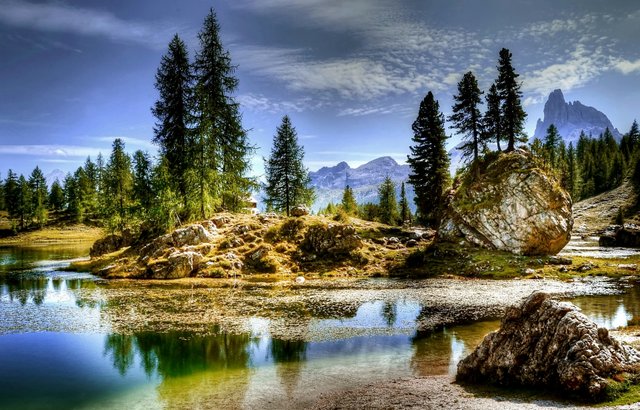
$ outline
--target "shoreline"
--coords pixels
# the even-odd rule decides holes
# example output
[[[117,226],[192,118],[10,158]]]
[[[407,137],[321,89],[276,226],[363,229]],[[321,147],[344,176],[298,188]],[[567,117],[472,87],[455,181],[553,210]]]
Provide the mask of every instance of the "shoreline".
[[[97,240],[103,237],[105,233],[102,228],[93,227],[81,224],[60,227],[48,227],[31,231],[18,233],[17,235],[0,238],[0,247],[8,246],[27,247],[33,247],[72,244],[74,245],[83,243],[91,246]]]

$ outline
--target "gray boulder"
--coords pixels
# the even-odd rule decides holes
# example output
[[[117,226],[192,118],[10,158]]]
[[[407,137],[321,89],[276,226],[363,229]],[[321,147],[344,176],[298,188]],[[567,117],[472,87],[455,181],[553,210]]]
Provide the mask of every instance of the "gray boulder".
[[[319,225],[311,226],[307,231],[303,240],[301,247],[308,252],[318,255],[329,254],[338,255],[343,254],[347,254],[363,245],[361,239],[356,233],[356,229],[352,225],[330,224],[327,225]]]
[[[310,212],[309,208],[303,205],[298,205],[294,207],[290,210],[290,212],[291,216],[295,217],[299,217],[308,215],[311,213]]]
[[[553,300],[546,293],[534,293],[526,299],[522,305],[508,310],[498,331],[490,333],[476,349],[459,363],[456,378],[459,382],[490,383],[507,386],[516,385],[541,387],[561,390],[581,398],[597,401],[605,399],[608,391],[617,383],[632,378],[640,369],[640,352],[610,337],[606,328],[600,328],[579,311],[577,307],[569,303]]]
[[[508,251],[516,254],[537,255],[552,255],[558,253],[569,241],[573,223],[571,198],[554,177],[542,169],[531,155],[524,151],[515,151],[507,154],[502,154],[487,166],[479,178],[468,172],[463,176],[461,184],[449,194],[445,214],[438,232],[439,239],[456,243],[462,239],[469,243],[486,248]]]

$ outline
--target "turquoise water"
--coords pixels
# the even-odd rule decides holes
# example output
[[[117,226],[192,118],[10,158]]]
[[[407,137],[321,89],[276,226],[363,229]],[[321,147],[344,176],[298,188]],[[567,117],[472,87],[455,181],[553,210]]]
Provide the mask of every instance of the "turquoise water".
[[[141,332],[126,334],[114,333],[106,317],[107,289],[92,275],[59,272],[66,259],[81,257],[86,250],[63,249],[31,252],[26,248],[15,252],[7,248],[0,250],[3,272],[0,276],[0,409],[10,409],[263,408],[302,407],[310,405],[323,393],[396,378],[454,373],[457,362],[480,342],[484,335],[500,325],[494,321],[457,326],[423,334],[414,330],[423,308],[410,300],[363,302],[353,314],[331,318],[309,318],[309,328],[314,330],[367,327],[389,329],[386,335],[349,337],[318,341],[286,340],[269,337],[269,321],[259,317],[251,318],[251,329],[244,333],[226,333],[213,326],[206,335],[187,332]],[[615,327],[634,323],[638,315],[638,292],[633,286],[626,295],[577,298],[576,303],[604,326]]]

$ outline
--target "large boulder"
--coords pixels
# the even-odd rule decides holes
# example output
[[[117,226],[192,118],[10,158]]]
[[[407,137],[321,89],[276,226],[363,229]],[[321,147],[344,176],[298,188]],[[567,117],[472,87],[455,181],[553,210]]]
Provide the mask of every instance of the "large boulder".
[[[156,258],[167,252],[170,248],[178,248],[188,246],[195,246],[206,243],[209,243],[215,240],[215,226],[206,228],[201,224],[194,224],[181,228],[177,229],[171,233],[160,236],[155,239],[150,243],[144,246],[140,251],[140,260],[150,257]]]
[[[457,242],[461,240],[486,248],[508,251],[516,254],[537,255],[557,254],[569,241],[573,223],[571,198],[552,175],[540,168],[536,160],[528,152],[517,150],[507,154],[502,154],[488,165],[478,176],[473,171],[463,175],[460,185],[447,197],[447,205],[443,221],[438,231],[439,239]]]
[[[508,310],[498,331],[490,333],[476,349],[459,363],[456,379],[463,382],[490,383],[507,386],[517,385],[542,387],[561,390],[585,399],[604,400],[608,391],[615,390],[615,384],[631,378],[638,373],[640,362],[640,352],[610,337],[606,328],[600,328],[579,311],[577,307],[569,303],[552,300],[548,294],[537,292],[528,297],[521,306]]]
[[[187,277],[198,269],[203,257],[200,252],[190,251],[181,251],[177,250],[168,256],[166,260],[159,261],[148,265],[149,277],[155,279],[175,279]]]

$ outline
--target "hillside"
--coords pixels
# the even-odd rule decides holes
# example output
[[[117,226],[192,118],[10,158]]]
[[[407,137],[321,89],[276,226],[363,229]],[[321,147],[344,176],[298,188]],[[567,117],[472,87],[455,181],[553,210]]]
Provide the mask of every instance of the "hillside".
[[[636,194],[631,182],[626,181],[620,186],[612,190],[576,203],[573,205],[574,227],[574,233],[579,235],[590,234],[601,230],[614,223],[615,218],[620,208],[631,208],[636,200]],[[639,218],[636,215],[628,220],[633,221]]]

